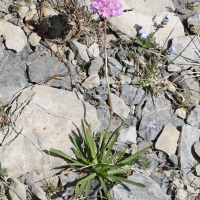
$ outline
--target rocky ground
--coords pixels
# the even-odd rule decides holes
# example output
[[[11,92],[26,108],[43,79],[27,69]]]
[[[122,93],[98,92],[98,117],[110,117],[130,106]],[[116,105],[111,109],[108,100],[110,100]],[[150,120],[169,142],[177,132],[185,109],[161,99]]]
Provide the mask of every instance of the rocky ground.
[[[183,1],[157,0],[140,1],[136,0],[120,0],[125,11],[121,18],[115,17],[108,19],[107,38],[109,78],[114,115],[111,127],[111,131],[117,128],[121,123],[125,123],[117,142],[112,150],[117,151],[126,149],[127,154],[132,154],[152,144],[152,148],[142,155],[140,168],[136,166],[127,179],[145,184],[147,188],[140,188],[126,184],[125,186],[117,184],[110,190],[115,200],[162,200],[166,199],[185,200],[189,199],[196,200],[200,199],[199,189],[200,185],[200,110],[199,67],[200,47],[199,32],[200,3],[188,4],[194,1],[187,0]],[[73,156],[71,149],[72,144],[68,136],[73,131],[77,132],[81,127],[81,118],[91,124],[94,133],[107,129],[110,116],[107,91],[103,68],[104,64],[104,42],[103,20],[95,13],[89,9],[90,0],[76,2],[81,25],[81,31],[79,37],[70,42],[63,44],[51,41],[46,44],[43,38],[36,33],[38,27],[34,25],[26,27],[26,23],[29,19],[40,20],[41,0],[19,1],[4,0],[0,2],[0,101],[1,105],[0,160],[1,164],[0,179],[0,192],[4,193],[4,187],[7,188],[5,194],[0,198],[4,200],[33,199],[72,199],[71,184],[79,174],[75,172],[63,173],[64,168],[60,169],[54,169],[64,164],[62,159],[50,155],[47,150],[54,148]],[[41,32],[45,28],[46,37],[59,41],[67,40],[78,32],[77,19],[72,15],[67,17],[68,25],[67,33],[60,32],[65,26],[60,18],[64,16],[61,8],[62,2],[55,7],[56,1],[47,1],[44,6],[42,16],[51,20],[51,25],[40,27]],[[153,33],[154,29],[163,19],[165,12],[172,17],[154,36],[156,47],[149,49],[162,60],[152,67],[143,52],[138,52],[138,45],[133,42],[141,28]],[[100,184],[94,180],[90,194],[90,199],[103,199]],[[56,52],[70,65],[71,75],[48,80],[56,74],[66,74],[69,70],[64,63],[49,50],[48,45]],[[7,168],[10,183],[8,187],[3,184],[2,168]],[[177,14],[169,11],[169,7],[178,12]],[[163,48],[162,56],[157,50]],[[36,31],[31,32],[28,27]]]

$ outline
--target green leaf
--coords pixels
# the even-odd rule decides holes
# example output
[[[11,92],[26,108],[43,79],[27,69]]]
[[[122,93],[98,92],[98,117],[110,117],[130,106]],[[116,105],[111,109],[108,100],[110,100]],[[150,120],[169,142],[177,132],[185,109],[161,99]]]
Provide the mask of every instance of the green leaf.
[[[113,155],[106,163],[108,164],[112,163],[110,164],[114,164],[124,156],[126,150],[124,151],[118,152]]]
[[[139,53],[143,52],[144,48],[142,47],[138,47],[137,49]]]
[[[75,192],[77,196],[77,197],[82,193],[85,188],[88,181],[94,179],[96,175],[96,173],[92,173],[92,174],[88,176],[83,178],[82,180],[78,181],[77,186],[76,184]],[[81,185],[79,188],[80,183]]]
[[[78,159],[79,159],[86,163],[87,164],[89,164],[87,159],[82,156],[81,153],[80,153],[74,148],[72,148],[72,150],[77,158]]]
[[[108,199],[109,200],[113,200],[111,196],[105,183],[105,182],[101,176],[98,176],[98,178],[102,186],[104,192]]]
[[[71,138],[73,142],[73,143],[76,148],[82,155],[83,156],[85,157],[85,155],[81,146],[81,144],[73,134],[71,134]]]
[[[126,172],[125,170],[121,168],[122,169],[112,170],[107,171],[107,174],[110,175],[114,175],[118,174],[119,175],[126,175],[127,174],[127,170]],[[128,171],[130,171],[129,169]]]
[[[102,163],[105,163],[106,162],[108,157],[110,154],[112,148],[114,144],[117,140],[120,134],[119,132],[115,137],[113,141],[111,143],[107,151],[105,156],[104,157],[102,161]]]
[[[96,145],[93,138],[92,137],[91,133],[88,131],[86,133],[86,140],[89,146],[89,149],[91,153],[92,157],[92,161],[95,165],[96,164],[98,163],[97,156],[97,152],[95,152],[95,149],[97,149]]]
[[[113,181],[118,182],[116,181],[123,182],[136,186],[141,187],[145,188],[143,187],[147,187],[146,186],[140,183],[137,183],[126,179],[115,176],[109,175],[109,179],[110,177]]]
[[[124,160],[123,160],[118,163],[117,164],[117,165],[124,164],[125,165],[133,163],[131,162],[135,160],[134,159],[141,155],[143,153],[151,147],[151,145],[145,148],[130,156]]]
[[[85,199],[87,197],[90,191],[92,182],[92,179],[90,179],[89,181],[88,179],[85,189]]]
[[[50,151],[68,160],[72,162],[77,162],[77,160],[76,160],[62,152],[62,151],[51,148],[50,147]]]
[[[168,85],[165,86],[157,90],[158,94],[159,93],[167,89],[168,87]]]

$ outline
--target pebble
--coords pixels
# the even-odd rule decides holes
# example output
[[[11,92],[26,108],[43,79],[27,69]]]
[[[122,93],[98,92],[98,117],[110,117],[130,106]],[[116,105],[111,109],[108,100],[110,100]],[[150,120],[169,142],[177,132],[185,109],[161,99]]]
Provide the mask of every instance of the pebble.
[[[28,40],[31,45],[35,47],[36,46],[37,46],[41,39],[40,35],[39,37],[37,33],[32,33],[29,35],[29,39]]]
[[[100,81],[99,76],[98,74],[94,74],[92,75],[85,79],[85,80],[82,85],[87,89],[91,89],[99,86],[100,85]]]

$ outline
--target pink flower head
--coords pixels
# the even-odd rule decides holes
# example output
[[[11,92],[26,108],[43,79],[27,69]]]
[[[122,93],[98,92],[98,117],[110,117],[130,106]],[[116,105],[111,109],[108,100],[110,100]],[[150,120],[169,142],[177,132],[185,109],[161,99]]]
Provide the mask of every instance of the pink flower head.
[[[98,14],[104,16],[102,17],[108,18],[116,15],[121,16],[123,12],[121,3],[117,0],[93,0],[92,4],[90,5],[91,9],[95,9],[98,13]]]

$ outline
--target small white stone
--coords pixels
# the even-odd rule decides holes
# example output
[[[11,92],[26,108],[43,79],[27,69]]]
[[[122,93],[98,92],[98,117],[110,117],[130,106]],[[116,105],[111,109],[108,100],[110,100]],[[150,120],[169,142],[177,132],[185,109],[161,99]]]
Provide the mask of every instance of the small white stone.
[[[33,15],[37,14],[37,10],[35,9],[31,11],[32,16]]]
[[[33,3],[30,7],[31,11],[32,10],[36,9],[36,5],[34,4]]]
[[[35,47],[36,46],[37,46],[41,39],[41,37],[36,34],[38,33],[31,33],[28,40],[31,45]]]
[[[4,16],[4,20],[7,21],[11,19],[12,18],[12,14],[8,14]]]
[[[174,72],[181,71],[181,68],[179,66],[172,64],[171,63],[168,67],[168,71],[170,72]]]
[[[195,193],[195,189],[189,185],[187,185],[187,191],[191,193]]]
[[[72,60],[72,64],[74,65],[77,65],[77,60]]]
[[[120,136],[119,136],[117,141],[120,142],[126,143],[130,143],[130,142],[134,144],[138,143],[137,142],[136,139],[137,135],[136,131],[136,127],[132,126],[130,126],[130,127],[126,129],[122,129],[120,132]]]
[[[173,180],[173,184],[178,188],[180,188],[180,184],[181,184],[179,179],[175,178]]]
[[[131,105],[130,109],[130,113],[133,114],[135,113],[135,105],[133,105],[135,104]]]
[[[165,177],[170,177],[171,173],[170,171],[163,171],[163,173],[167,176]]]
[[[99,45],[97,43],[93,43],[87,50],[89,55],[91,56],[89,57],[95,57],[99,56]]]
[[[59,13],[59,12],[54,10],[53,8],[49,7],[44,7],[43,6],[42,13],[44,17],[58,15]]]
[[[28,35],[32,32],[25,26],[23,28],[23,29],[26,34]]]
[[[21,7],[19,12],[18,13],[21,19],[25,19],[24,18],[29,10],[29,8],[25,6]]]
[[[196,170],[197,176],[200,176],[200,164],[199,164],[196,166]]]
[[[175,114],[179,117],[183,119],[187,118],[186,117],[186,110],[182,108],[178,108],[177,110],[176,108]]]
[[[180,133],[173,125],[169,124],[167,125],[165,125],[163,130],[158,139],[155,145],[155,149],[156,148],[165,152],[170,156],[176,152],[177,144],[179,137]]]
[[[25,21],[27,21],[33,18],[35,16],[31,14],[26,16],[25,17]]]
[[[94,74],[85,79],[84,83],[82,84],[86,89],[90,89],[96,87],[98,87],[100,85],[100,81],[99,76],[98,74]]]
[[[168,90],[173,93],[176,91],[176,87],[170,82],[168,84]]]
[[[122,86],[123,84],[127,84],[131,83],[131,77],[130,76],[120,75],[121,81]]]

